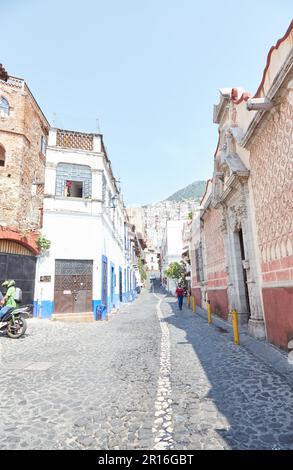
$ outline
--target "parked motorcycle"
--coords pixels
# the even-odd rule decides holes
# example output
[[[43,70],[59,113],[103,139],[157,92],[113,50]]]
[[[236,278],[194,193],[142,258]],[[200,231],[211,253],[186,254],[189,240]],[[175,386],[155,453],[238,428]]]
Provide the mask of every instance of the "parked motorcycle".
[[[32,317],[32,311],[33,305],[25,305],[20,307],[14,308],[16,307],[11,307],[4,315],[0,320],[0,331],[5,332],[8,337],[15,339],[19,338],[24,335],[27,328],[27,324],[26,319]]]

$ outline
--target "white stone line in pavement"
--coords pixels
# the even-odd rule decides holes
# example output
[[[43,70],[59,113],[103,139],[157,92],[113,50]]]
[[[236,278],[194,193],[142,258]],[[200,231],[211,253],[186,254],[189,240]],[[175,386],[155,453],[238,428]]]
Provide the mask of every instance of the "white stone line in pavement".
[[[2,342],[0,339],[0,367],[3,363],[4,349],[4,348],[2,344]]]
[[[172,412],[171,385],[171,380],[170,375],[171,371],[170,350],[170,340],[169,329],[166,323],[163,321],[164,319],[161,309],[161,305],[162,299],[154,293],[154,295],[159,301],[156,309],[160,324],[162,334],[161,339],[160,369],[159,374],[157,394],[155,405],[155,419],[153,428],[154,438],[154,450],[174,449],[173,435]]]

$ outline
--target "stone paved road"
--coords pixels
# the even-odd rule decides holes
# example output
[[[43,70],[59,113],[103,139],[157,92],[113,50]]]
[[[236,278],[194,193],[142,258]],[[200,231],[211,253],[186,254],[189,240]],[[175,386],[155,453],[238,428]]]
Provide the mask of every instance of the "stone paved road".
[[[229,337],[186,309],[179,313],[174,298],[144,291],[135,302],[125,307],[108,321],[89,324],[68,324],[32,319],[24,339],[12,340],[0,335],[0,449],[226,449],[293,449],[293,389],[285,379],[241,347],[234,346]]]

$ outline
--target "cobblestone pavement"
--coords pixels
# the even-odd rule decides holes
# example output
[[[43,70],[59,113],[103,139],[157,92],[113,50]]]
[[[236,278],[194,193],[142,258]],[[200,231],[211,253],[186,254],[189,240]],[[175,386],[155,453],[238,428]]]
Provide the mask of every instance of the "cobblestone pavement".
[[[185,308],[180,312],[173,297],[164,297],[160,292],[155,295],[145,290],[134,303],[125,306],[107,322],[75,324],[30,319],[26,337],[14,341],[0,335],[0,449],[209,449],[293,449],[293,389],[285,379],[242,347],[234,346],[229,336]]]

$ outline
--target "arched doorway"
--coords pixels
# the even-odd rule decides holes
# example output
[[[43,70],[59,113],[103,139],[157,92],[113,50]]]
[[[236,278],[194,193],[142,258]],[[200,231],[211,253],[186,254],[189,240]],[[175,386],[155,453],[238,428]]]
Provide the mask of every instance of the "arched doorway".
[[[17,286],[21,288],[23,293],[23,298],[22,303],[25,304],[29,303],[29,304],[33,303],[34,297],[36,262],[36,256],[25,246],[13,240],[5,239],[0,239],[0,286],[5,279],[14,279]]]

